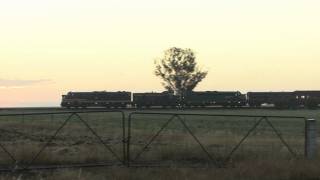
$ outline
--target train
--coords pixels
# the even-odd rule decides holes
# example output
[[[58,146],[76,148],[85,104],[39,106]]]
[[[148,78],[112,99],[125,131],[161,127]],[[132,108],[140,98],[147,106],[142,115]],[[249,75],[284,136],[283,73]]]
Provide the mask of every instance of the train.
[[[157,107],[166,108],[201,107],[260,107],[269,106],[282,109],[309,108],[312,109],[319,107],[320,103],[320,91],[304,91],[282,92],[250,92],[243,94],[239,91],[194,91],[186,93],[184,97],[178,96],[166,91],[162,92],[157,92],[135,93],[124,91],[109,92],[105,91],[95,91],[91,92],[69,92],[62,96],[61,107],[68,108],[83,108],[94,107],[117,108],[146,108]]]

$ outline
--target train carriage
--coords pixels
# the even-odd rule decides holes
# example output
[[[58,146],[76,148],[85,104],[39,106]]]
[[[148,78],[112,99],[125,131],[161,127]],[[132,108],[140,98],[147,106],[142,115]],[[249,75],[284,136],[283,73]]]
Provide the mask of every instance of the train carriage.
[[[250,107],[259,107],[263,105],[264,104],[273,104],[275,107],[280,108],[294,108],[298,106],[298,104],[295,93],[293,92],[248,92],[247,95],[247,100]]]
[[[320,104],[320,91],[296,91],[294,92],[295,94],[299,105],[302,106],[313,109],[318,107]]]
[[[238,91],[194,91],[196,92],[191,92],[187,93],[183,103],[187,106],[215,106],[234,107],[238,106],[238,107],[247,105],[246,104],[246,97]]]

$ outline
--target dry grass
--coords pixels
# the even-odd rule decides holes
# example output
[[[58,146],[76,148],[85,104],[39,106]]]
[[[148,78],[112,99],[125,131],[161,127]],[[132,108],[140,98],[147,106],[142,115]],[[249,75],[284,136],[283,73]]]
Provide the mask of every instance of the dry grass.
[[[320,179],[320,173],[319,169],[320,161],[308,161],[300,160],[298,161],[245,161],[237,164],[232,168],[178,168],[174,167],[166,168],[136,168],[114,167],[105,168],[87,169],[64,170],[49,172],[36,172],[24,174],[4,174],[0,176],[0,179],[19,179],[23,180],[32,179],[55,180],[59,179],[60,180],[102,180],[106,179],[123,180],[138,180],[142,179],[165,180],[195,180],[193,179],[202,180],[212,179],[223,180],[231,180],[235,179],[240,180],[314,180]]]
[[[41,152],[37,158],[33,161],[32,165],[52,165],[65,164],[84,163],[107,162],[112,162],[117,160],[105,147],[100,144],[90,144],[82,143],[84,144],[71,145],[73,146],[67,145],[56,144],[50,145]],[[30,163],[36,155],[41,150],[45,143],[23,142],[19,143],[21,144],[15,144],[7,145],[8,150],[16,159],[21,166],[30,164]],[[5,165],[3,166],[14,164],[10,158],[4,153],[1,152],[0,157],[0,165]],[[113,149],[116,153],[121,152],[119,147]],[[116,155],[118,155],[122,158],[120,153]]]
[[[209,160],[206,155],[179,122],[175,121],[154,141],[139,160],[169,162],[170,168],[130,168],[120,167],[92,168],[84,169],[35,172],[20,174],[13,173],[0,175],[0,179],[69,179],[88,179],[92,180],[109,179],[123,180],[128,179],[154,179],[158,180],[171,179],[220,179],[224,180],[235,179],[310,179],[320,179],[319,161],[291,160],[292,158],[276,136],[264,124],[250,136],[232,157],[228,167],[219,169],[211,167],[204,168]],[[32,165],[51,164],[90,163],[115,160],[111,155],[99,142],[95,136],[79,121],[73,119],[58,135],[40,155]],[[49,117],[33,118],[26,119],[1,119],[0,139],[2,144],[16,157],[21,164],[27,164],[50,138],[63,121],[58,119],[53,120]],[[210,119],[200,119],[196,118],[187,119],[186,122],[201,142],[210,153],[215,155],[220,160],[225,159],[227,155],[246,133],[254,121],[246,119],[236,119],[218,118],[214,120]],[[120,119],[113,115],[98,114],[88,119],[88,123],[101,137],[103,141],[112,147],[118,155],[122,156],[121,138],[122,134]],[[159,129],[165,120],[158,117],[146,118],[134,122],[132,132],[133,136],[131,150],[133,157],[146,143]],[[281,130],[286,141],[296,150],[303,153],[303,134],[301,135],[303,128],[303,123],[297,121],[291,122],[273,120],[273,124]],[[295,115],[313,117],[320,115],[319,111],[263,111],[255,112],[247,110],[230,110],[222,112],[203,112],[206,113],[288,115]],[[12,163],[4,153],[0,150],[0,164],[8,165]],[[200,162],[204,164],[201,168],[185,168],[189,165],[193,165]],[[180,167],[182,161],[185,166]]]

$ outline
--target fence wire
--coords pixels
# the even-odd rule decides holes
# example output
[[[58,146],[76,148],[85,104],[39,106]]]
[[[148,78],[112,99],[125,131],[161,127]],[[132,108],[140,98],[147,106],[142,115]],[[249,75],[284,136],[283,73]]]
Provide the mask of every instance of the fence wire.
[[[304,150],[305,124],[305,117],[293,116],[260,116],[217,114],[202,114],[133,112],[128,114],[128,119],[125,118],[125,112],[117,110],[113,111],[88,111],[52,112],[40,112],[17,114],[0,114],[0,171],[13,171],[39,169],[48,169],[80,167],[95,167],[117,165],[132,167],[147,166],[147,167],[170,166],[205,167],[211,166],[218,167],[225,167],[231,164],[247,160],[261,160],[290,159],[303,157]]]
[[[129,125],[127,149],[128,161],[128,166],[147,166],[150,164],[162,166],[163,165],[177,165],[204,166],[202,165],[221,167],[225,166],[230,162],[234,162],[242,160],[259,159],[289,159],[303,157],[304,139],[304,117],[258,116],[230,115],[194,114],[156,113],[146,113],[138,112],[129,115]]]
[[[123,111],[102,111],[80,112],[72,112],[37,113],[0,115],[0,168],[5,171],[26,170],[30,169],[58,168],[62,166],[74,167],[88,166],[115,165],[124,164],[125,158],[123,140],[125,136],[125,131],[124,127],[125,119]]]

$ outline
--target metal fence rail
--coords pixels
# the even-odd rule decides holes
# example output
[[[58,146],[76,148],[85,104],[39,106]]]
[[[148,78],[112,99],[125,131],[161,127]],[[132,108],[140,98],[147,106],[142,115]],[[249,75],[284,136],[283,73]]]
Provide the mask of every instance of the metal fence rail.
[[[50,116],[52,123],[54,116],[59,115],[65,115],[64,119],[59,119],[62,123],[55,129],[53,134],[49,135],[45,138],[46,140],[40,149],[32,157],[30,161],[26,162],[20,162],[16,156],[0,141],[0,151],[2,150],[6,156],[10,158],[11,162],[1,168],[0,170],[5,172],[25,170],[44,169],[73,168],[72,167],[80,168],[78,167],[95,167],[115,165],[124,165],[126,160],[126,153],[125,149],[126,147],[124,139],[126,134],[125,123],[125,116],[124,112],[119,110],[104,111],[98,110],[100,111],[73,111],[37,113],[29,113],[7,114],[0,114],[0,118],[6,117],[12,119],[19,117],[22,119],[23,124],[28,123],[25,119],[30,116],[34,117],[38,117],[43,115]],[[52,143],[57,137],[61,133],[62,129],[66,127],[71,120],[75,120],[79,122],[79,127],[81,126],[90,133],[97,142],[105,148],[104,153],[109,154],[116,160],[108,162],[86,163],[88,162],[80,163],[65,163],[61,164],[57,163],[51,164],[42,164],[38,165],[35,162]],[[119,152],[115,152],[109,144],[105,142],[103,138],[97,132],[84,117],[86,115],[91,115],[98,113],[104,113],[102,114],[116,113],[120,115],[120,118],[116,120],[122,124],[118,127],[122,129],[121,136],[122,149],[120,152],[122,153],[122,157],[119,156]],[[17,131],[13,129],[6,129],[5,127],[1,127],[2,132],[8,132],[16,134],[20,136],[26,137],[30,137],[38,140],[43,141],[42,137],[38,137],[34,135]],[[63,136],[62,140],[65,138]],[[105,119],[106,117],[102,117]]]

